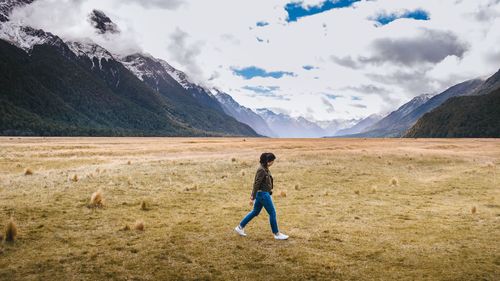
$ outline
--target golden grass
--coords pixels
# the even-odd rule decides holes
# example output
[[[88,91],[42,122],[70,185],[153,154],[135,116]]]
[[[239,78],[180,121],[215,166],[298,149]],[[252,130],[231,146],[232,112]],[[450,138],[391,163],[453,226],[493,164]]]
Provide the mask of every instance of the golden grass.
[[[305,139],[210,138],[25,138],[0,138],[0,223],[8,221],[13,213],[20,231],[14,243],[0,243],[0,280],[378,280],[498,280],[500,275],[500,249],[498,245],[500,210],[500,190],[495,181],[495,168],[500,162],[500,141],[489,139]],[[274,241],[265,210],[244,228],[248,237],[239,237],[232,230],[250,210],[249,199],[260,152],[272,151],[278,157],[271,168],[276,191],[273,195],[280,231],[290,235],[289,241]],[[101,189],[101,202],[106,199],[105,208],[89,208],[89,196]],[[30,177],[22,174],[27,166],[36,171]],[[145,231],[134,230],[137,221],[142,221]],[[67,180],[78,174],[78,184]],[[397,179],[398,187],[391,186],[392,177]],[[141,211],[143,200],[149,211]],[[286,197],[279,196],[281,191],[286,191]]]

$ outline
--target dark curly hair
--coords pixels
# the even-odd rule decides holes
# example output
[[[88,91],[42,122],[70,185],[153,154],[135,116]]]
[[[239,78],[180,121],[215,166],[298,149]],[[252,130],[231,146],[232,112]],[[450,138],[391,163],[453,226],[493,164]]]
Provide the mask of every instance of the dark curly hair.
[[[268,162],[270,162],[276,159],[276,157],[273,153],[267,152],[263,152],[260,157],[260,161],[259,161],[263,166],[267,168]]]

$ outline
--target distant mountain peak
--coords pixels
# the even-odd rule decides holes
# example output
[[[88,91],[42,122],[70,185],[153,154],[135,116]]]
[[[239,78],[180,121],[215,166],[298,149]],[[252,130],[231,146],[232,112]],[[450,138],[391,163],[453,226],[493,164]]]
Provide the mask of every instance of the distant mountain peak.
[[[155,77],[164,73],[168,74],[170,76],[184,88],[187,89],[193,88],[195,85],[191,81],[187,75],[183,72],[173,67],[168,63],[162,59],[156,58],[151,55],[147,53],[136,53],[123,57],[121,60],[123,64],[137,76],[141,81],[146,77],[155,79]]]
[[[101,34],[112,33],[112,34],[119,33],[120,31],[118,27],[104,12],[100,10],[94,9],[89,15],[88,19],[93,27],[95,28],[97,33]]]
[[[102,59],[107,60],[115,60],[115,57],[108,51],[102,47],[96,44],[91,41],[67,41],[66,43],[70,49],[76,56],[81,57],[87,56],[94,64],[93,59],[96,57],[99,63],[99,67],[102,68],[101,61]]]
[[[28,26],[23,26],[16,23],[7,22],[0,25],[0,39],[3,39],[11,43],[27,52],[31,51],[35,45],[47,44],[54,45],[58,45],[65,43],[58,37],[49,32],[46,32],[42,30],[33,28]]]

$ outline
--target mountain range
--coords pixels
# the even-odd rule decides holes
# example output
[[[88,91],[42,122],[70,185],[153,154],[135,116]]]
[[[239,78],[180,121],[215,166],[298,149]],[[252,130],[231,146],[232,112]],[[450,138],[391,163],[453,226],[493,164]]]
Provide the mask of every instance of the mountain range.
[[[144,54],[132,54],[125,56],[116,56],[88,39],[77,41],[65,41],[52,33],[6,21],[0,25],[0,95],[1,105],[0,134],[37,135],[127,135],[150,136],[260,136],[249,126],[226,114],[217,100],[207,89],[189,82],[183,73],[175,69],[163,61]],[[98,33],[119,32],[109,18],[99,11],[93,11],[89,17]],[[8,11],[15,2],[10,5],[1,11]]]
[[[486,80],[472,79],[455,85],[436,95],[424,94],[417,96],[385,116],[374,114],[362,119],[309,120],[303,117],[296,117],[268,108],[250,108],[240,105],[230,94],[215,87],[193,82],[188,75],[165,61],[143,52],[138,51],[123,55],[113,53],[87,38],[67,40],[49,32],[9,21],[9,15],[15,8],[30,4],[35,0],[5,0],[0,3],[0,86],[0,135],[79,135],[102,136],[191,136],[310,137],[426,137],[445,136],[468,137],[499,137],[498,92],[500,85],[500,70]],[[120,28],[103,11],[93,10],[86,19],[91,25],[98,36],[108,36],[121,33]]]
[[[387,137],[426,136],[426,132],[434,132],[428,136],[440,135],[435,130],[427,129],[423,129],[430,127],[440,127],[445,125],[439,123],[445,121],[450,122],[452,117],[442,118],[437,115],[430,115],[424,118],[427,115],[439,110],[446,106],[447,109],[442,111],[451,114],[454,110],[459,117],[463,109],[456,101],[450,105],[446,103],[457,97],[467,96],[472,98],[458,99],[469,101],[475,100],[477,96],[485,95],[493,92],[500,87],[500,73],[497,72],[485,81],[481,79],[474,79],[468,80],[450,87],[441,93],[433,96],[428,94],[421,95],[414,98],[372,125],[357,133],[348,133],[340,136],[345,137]],[[457,135],[478,136],[484,136],[476,133],[470,134],[463,132]],[[494,121],[491,125],[497,124]],[[456,135],[450,132],[449,135]],[[458,108],[453,109],[454,105]],[[442,133],[446,134],[447,130]],[[481,97],[480,100],[485,100]],[[476,104],[483,104],[479,102]],[[431,126],[432,121],[434,125]]]
[[[425,114],[417,121],[415,125],[408,130],[404,137],[500,137],[500,70],[493,75],[468,95],[456,96],[449,98],[437,108]]]

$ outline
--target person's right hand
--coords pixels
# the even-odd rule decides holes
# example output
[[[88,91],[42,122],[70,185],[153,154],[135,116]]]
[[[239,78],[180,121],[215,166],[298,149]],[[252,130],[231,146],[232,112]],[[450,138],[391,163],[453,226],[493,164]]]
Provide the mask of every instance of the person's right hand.
[[[250,199],[249,205],[251,206],[255,205],[254,204],[255,199]]]

